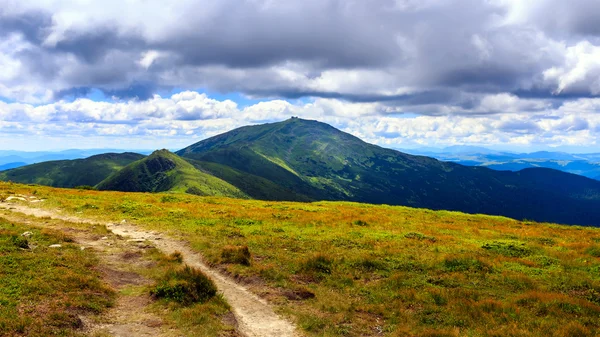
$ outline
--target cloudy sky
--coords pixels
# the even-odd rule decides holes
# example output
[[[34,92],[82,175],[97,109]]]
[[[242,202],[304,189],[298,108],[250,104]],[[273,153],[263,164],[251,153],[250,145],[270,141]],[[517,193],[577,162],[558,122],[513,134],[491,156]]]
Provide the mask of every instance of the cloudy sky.
[[[0,0],[0,149],[35,150],[78,148],[180,148],[199,140],[244,125],[283,120],[293,116],[324,121],[364,139],[388,147],[404,148],[464,144],[510,149],[559,149],[600,152],[600,19],[600,0],[179,0]]]

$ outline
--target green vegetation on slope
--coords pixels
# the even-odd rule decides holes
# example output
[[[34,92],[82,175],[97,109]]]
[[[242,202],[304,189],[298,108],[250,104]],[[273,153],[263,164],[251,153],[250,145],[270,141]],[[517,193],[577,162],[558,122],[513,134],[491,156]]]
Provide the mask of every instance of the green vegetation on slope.
[[[294,191],[297,195],[282,195],[290,200],[301,200],[296,196],[303,196],[313,200],[344,200],[454,210],[472,213],[481,213],[574,224],[600,225],[600,183],[590,179],[548,169],[534,169],[521,172],[500,172],[480,167],[467,167],[453,163],[441,162],[428,157],[414,156],[366,143],[355,137],[320,122],[293,118],[283,122],[243,127],[199,142],[177,152],[181,156],[203,162],[210,162],[229,167],[246,174],[263,178],[285,189]],[[224,175],[220,177],[237,186],[242,178],[238,175]],[[267,193],[253,192],[251,185],[245,191],[248,195],[259,194],[267,195],[264,199],[281,199],[281,194],[272,198]]]
[[[84,325],[77,314],[86,312],[99,313],[112,304],[113,292],[101,283],[99,272],[93,268],[97,265],[97,260],[89,250],[82,251],[61,233],[29,226],[11,223],[0,217],[0,336],[78,336],[83,335],[79,329]],[[48,248],[53,244],[62,244],[62,249]],[[23,236],[26,231],[30,235]]]
[[[56,187],[65,187],[70,188],[83,185],[94,186],[110,175],[118,171],[133,162],[144,158],[144,156],[136,153],[107,153],[83,159],[51,161],[34,164],[0,172],[0,180],[17,182],[22,183],[31,183]]]
[[[154,195],[68,190],[0,183],[0,195],[36,193],[47,201],[34,207],[59,208],[68,213],[83,212],[82,216],[111,221],[127,219],[151,230],[165,231],[190,242],[192,248],[202,253],[208,262],[251,284],[251,288],[278,306],[281,312],[294,318],[302,330],[309,336],[565,336],[597,336],[600,331],[600,229],[516,221],[508,218],[392,206],[381,206],[343,202],[294,203],[158,194]],[[231,259],[233,252],[241,252],[242,259]]]
[[[97,185],[97,189],[130,192],[158,192],[165,191],[184,192],[199,195],[212,195],[244,198],[246,195],[234,186],[218,178],[198,170],[194,166],[167,150],[159,150],[146,157],[127,166],[109,177]]]
[[[187,158],[183,158],[201,171],[207,172],[221,179],[230,183],[238,188],[246,194],[255,199],[268,200],[284,200],[311,201],[311,199],[292,190],[284,187],[264,178],[237,170],[227,166],[210,162],[201,162]]]

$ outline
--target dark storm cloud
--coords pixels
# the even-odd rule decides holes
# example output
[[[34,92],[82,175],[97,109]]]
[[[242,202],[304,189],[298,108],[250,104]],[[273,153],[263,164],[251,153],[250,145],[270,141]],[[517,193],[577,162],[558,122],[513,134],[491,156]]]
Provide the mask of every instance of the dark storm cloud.
[[[532,4],[532,13],[536,23],[542,27],[547,31],[551,31],[555,34],[564,35],[577,34],[587,36],[595,36],[600,37],[600,20],[598,20],[598,13],[600,13],[600,2],[593,0],[571,0],[567,1],[559,0],[546,0],[543,6]]]
[[[66,32],[66,38],[51,48],[49,48],[49,52],[64,53],[68,53],[78,57],[87,63],[93,64],[102,62],[102,60],[111,50],[117,50],[131,52],[138,52],[144,48],[145,42],[139,37],[129,35],[121,34],[114,28],[106,27],[102,27],[92,32],[85,32],[81,33],[72,31]]]
[[[197,27],[190,16],[190,29],[184,29],[181,34],[157,44],[157,48],[177,51],[182,56],[181,61],[187,65],[198,65],[217,64],[235,68],[258,67],[271,65],[286,61],[299,61],[313,63],[316,67],[335,68],[379,67],[392,63],[403,53],[396,45],[393,34],[396,24],[387,13],[380,11],[379,7],[386,3],[390,5],[392,1],[375,1],[371,3],[352,1],[306,1],[304,6],[299,2],[277,6],[271,10],[260,9],[256,2],[246,1],[222,1],[227,5],[221,5],[212,15],[209,21]],[[197,8],[201,11],[201,1]]]
[[[600,38],[600,21],[594,18],[600,7],[597,1],[576,0],[575,4],[554,0],[531,3],[470,0],[455,1],[347,0],[267,1],[201,0],[176,3],[172,7],[150,1],[140,2],[137,8],[128,8],[131,15],[118,15],[122,2],[107,1],[104,6],[115,7],[111,14],[86,12],[76,13],[76,24],[61,23],[71,4],[59,1],[56,6],[43,8],[33,1],[26,11],[16,12],[0,11],[0,36],[19,32],[31,45],[15,54],[28,70],[27,76],[53,84],[54,98],[85,95],[86,88],[97,88],[109,95],[147,99],[160,88],[203,88],[224,92],[239,92],[253,96],[293,98],[310,97],[334,98],[355,102],[381,102],[388,106],[446,105],[472,111],[484,94],[512,93],[518,97],[557,100],[595,96],[588,81],[580,81],[559,92],[556,83],[545,81],[544,71],[565,65],[565,48],[586,39]],[[353,82],[330,72],[351,71],[372,72],[375,80]],[[146,20],[135,16],[148,8],[157,8]],[[508,20],[515,12],[526,19]],[[396,94],[406,87],[411,87],[410,94]],[[154,57],[142,60],[146,52],[156,53]],[[47,40],[54,33],[57,40]]]
[[[0,37],[14,32],[18,32],[24,35],[26,39],[33,43],[40,44],[43,40],[44,34],[44,30],[52,26],[51,14],[40,11],[30,11],[16,15],[11,15],[0,9]]]

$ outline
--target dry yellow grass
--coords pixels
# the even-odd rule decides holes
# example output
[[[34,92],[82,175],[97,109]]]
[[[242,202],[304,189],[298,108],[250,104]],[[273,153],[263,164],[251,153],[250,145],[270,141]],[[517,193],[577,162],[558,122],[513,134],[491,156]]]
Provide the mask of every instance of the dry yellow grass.
[[[72,190],[0,183],[0,195],[18,194],[33,195],[47,200],[32,207],[59,208],[67,212],[105,221],[131,221],[149,229],[161,231],[188,241],[212,263],[250,283],[252,288],[279,306],[281,312],[292,317],[309,336],[354,336],[373,335],[408,336],[595,336],[600,330],[600,231],[596,229],[517,221],[506,218],[409,208],[337,202],[300,203],[245,200],[172,194],[136,194]],[[223,264],[222,250],[232,246],[248,246],[251,256],[250,265]]]

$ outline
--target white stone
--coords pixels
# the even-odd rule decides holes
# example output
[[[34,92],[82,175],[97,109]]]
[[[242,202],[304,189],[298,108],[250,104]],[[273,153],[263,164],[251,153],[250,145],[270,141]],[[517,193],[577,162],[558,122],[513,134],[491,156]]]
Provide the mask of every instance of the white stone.
[[[59,244],[52,244],[54,245],[50,245],[49,248],[60,248],[63,246]]]

